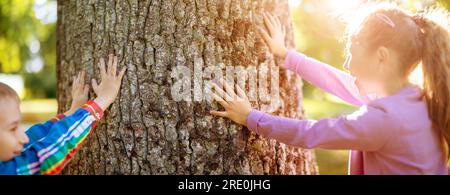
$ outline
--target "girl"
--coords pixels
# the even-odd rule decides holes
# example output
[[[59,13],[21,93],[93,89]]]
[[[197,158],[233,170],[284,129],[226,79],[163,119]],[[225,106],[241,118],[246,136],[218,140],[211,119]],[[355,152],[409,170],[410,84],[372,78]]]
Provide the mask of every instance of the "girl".
[[[442,10],[435,10],[422,14],[413,15],[395,6],[381,5],[375,7],[358,23],[348,31],[348,57],[344,65],[351,74],[347,74],[331,66],[286,49],[284,42],[284,29],[278,19],[268,14],[263,15],[267,31],[261,29],[261,35],[275,55],[285,59],[284,68],[299,74],[303,78],[318,87],[361,108],[352,114],[338,118],[318,120],[297,120],[274,116],[252,109],[249,101],[242,89],[236,85],[237,94],[223,81],[224,91],[217,85],[213,85],[216,92],[209,94],[225,108],[224,112],[210,111],[214,115],[228,118],[265,137],[273,138],[290,145],[306,148],[345,149],[353,150],[350,156],[349,174],[447,174],[448,145],[450,141],[450,50],[448,24],[449,14]],[[423,89],[410,83],[408,77],[420,62],[422,66],[424,79]]]
[[[105,63],[103,59],[100,60],[101,83],[97,84],[96,79],[92,80],[92,86],[98,98],[88,101],[88,94],[89,90],[88,86],[84,84],[84,72],[74,78],[72,90],[72,105],[69,111],[54,118],[42,124],[37,124],[33,126],[25,132],[19,126],[20,119],[19,100],[16,92],[7,85],[0,83],[0,106],[3,112],[0,113],[0,174],[56,174],[66,165],[92,130],[95,125],[103,116],[103,111],[107,109],[114,101],[118,94],[123,76],[126,70],[125,66],[118,74],[117,71],[117,58],[110,54],[107,70],[105,67]]]

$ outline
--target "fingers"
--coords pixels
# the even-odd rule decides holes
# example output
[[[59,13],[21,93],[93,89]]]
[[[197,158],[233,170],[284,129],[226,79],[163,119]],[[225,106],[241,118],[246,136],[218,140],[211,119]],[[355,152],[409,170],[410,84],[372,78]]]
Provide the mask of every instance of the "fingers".
[[[265,14],[267,18],[270,22],[273,26],[274,24],[274,23],[272,19],[272,14],[269,12],[265,12]]]
[[[270,36],[267,31],[263,29],[259,29],[259,33],[267,45],[268,44],[269,44],[272,38]]]
[[[264,15],[264,21],[268,29],[271,36],[273,36],[277,30],[284,32],[283,34],[285,34],[285,30],[286,32],[284,25],[283,26],[280,19],[278,16],[274,16],[268,12],[265,12]]]
[[[245,93],[237,83],[235,86],[238,94],[240,98],[247,100],[248,100],[248,98]]]
[[[266,12],[265,14],[264,12],[263,16],[265,25],[271,35],[273,35],[274,29],[274,25]]]
[[[127,67],[123,67],[119,74],[119,80],[118,78],[119,82],[123,80],[122,79],[127,69]]]
[[[214,93],[210,91],[209,94],[209,95],[221,105],[225,108],[228,108],[229,106],[229,104],[221,97],[215,93]]]
[[[80,77],[78,81],[79,81],[80,85],[81,86],[85,86],[85,70],[83,69],[80,74]]]
[[[80,79],[81,75],[81,71],[80,73],[79,71],[76,77],[76,82],[78,83]]]
[[[101,58],[100,61],[100,66],[101,76],[102,78],[106,76],[107,74],[105,66],[105,62],[103,58]]]
[[[72,90],[74,90],[77,85],[77,76],[73,76],[72,79]]]
[[[277,16],[276,17],[273,16],[276,23],[276,25],[279,29],[282,25],[281,24],[280,18]]]
[[[283,38],[284,37],[286,37],[286,28],[283,24],[282,29]]]
[[[221,98],[225,98],[225,100],[230,101],[232,101],[233,100],[231,96],[227,95],[229,94],[227,93],[220,87],[217,84],[213,83],[212,82],[212,87],[214,88],[217,93],[216,94],[220,95]]]
[[[98,88],[99,86],[96,80],[97,79],[92,79],[92,86],[95,93],[98,94],[97,91],[98,93]]]
[[[210,110],[210,114],[214,115],[215,116],[224,117],[228,117],[228,113],[226,112],[211,111]]]
[[[117,69],[118,63],[118,57],[116,56],[114,56],[113,63],[114,64],[116,68],[114,69]],[[117,75],[117,74],[116,73],[116,75]]]
[[[110,61],[112,57],[112,64],[111,62],[112,69],[111,67],[111,72],[110,74],[116,77],[118,76],[117,71],[117,56],[115,56],[112,54],[110,54]]]
[[[233,98],[234,101],[236,98],[236,92],[235,94],[234,90],[225,80],[221,79],[220,83],[221,81],[221,83],[224,87],[228,95]]]
[[[119,75],[117,74],[118,58],[117,56],[114,56],[114,54],[109,54],[108,57],[108,63],[106,68],[105,60],[102,57],[100,60],[100,68],[102,76],[103,77],[106,75],[110,75],[115,77],[119,77],[120,76],[120,72]]]
[[[270,20],[271,21],[274,28],[277,29],[280,25],[278,24],[280,24],[278,20],[276,19],[278,18],[273,15],[269,13],[268,12],[268,16]]]
[[[114,71],[113,58],[114,57],[113,54],[109,54],[108,57],[107,72],[110,75],[116,75],[116,72]]]
[[[80,85],[79,86],[80,82],[80,73],[82,72],[80,72],[75,76],[73,76],[72,89],[72,90],[76,90],[78,89]]]
[[[119,73],[117,73],[118,59],[118,57],[113,54],[109,54],[108,57],[108,67],[106,67],[104,58],[101,58],[100,61],[100,69],[102,78],[102,82],[105,78],[106,80],[106,76],[110,76],[110,79],[112,79],[120,83],[125,73],[127,68],[125,67],[123,67]]]
[[[266,12],[266,15],[272,26],[275,28],[277,25],[276,21],[274,17],[270,12]]]
[[[84,87],[84,89],[83,93],[85,97],[87,97],[89,93],[89,85],[86,84]]]

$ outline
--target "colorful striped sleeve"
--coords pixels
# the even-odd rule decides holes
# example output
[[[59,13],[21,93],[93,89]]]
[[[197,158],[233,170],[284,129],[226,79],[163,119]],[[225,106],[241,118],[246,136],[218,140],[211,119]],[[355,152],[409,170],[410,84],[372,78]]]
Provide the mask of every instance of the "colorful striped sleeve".
[[[26,133],[30,141],[23,147],[26,149],[32,145],[36,142],[40,141],[48,135],[49,131],[55,123],[62,119],[66,117],[64,114],[59,114],[44,123],[34,125],[27,130]]]
[[[96,123],[100,120],[103,115],[101,108],[92,100],[79,109],[73,114],[53,124],[51,128],[48,131],[48,135],[31,145],[23,151],[21,155],[16,157],[9,161],[5,162],[0,162],[0,174],[58,174],[69,161],[92,130]]]

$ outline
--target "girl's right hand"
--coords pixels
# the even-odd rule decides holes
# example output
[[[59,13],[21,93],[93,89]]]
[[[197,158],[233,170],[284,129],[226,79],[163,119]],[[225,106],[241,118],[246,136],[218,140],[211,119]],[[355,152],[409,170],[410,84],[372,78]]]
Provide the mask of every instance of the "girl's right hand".
[[[266,28],[267,29],[260,28],[259,31],[260,34],[266,43],[269,47],[272,53],[276,56],[284,59],[286,56],[288,51],[285,45],[285,41],[286,31],[285,27],[282,25],[278,17],[274,17],[274,16],[267,12],[263,14],[264,21]]]
[[[121,83],[127,67],[123,67],[119,73],[117,73],[117,56],[113,56],[113,54],[109,54],[108,67],[105,67],[105,62],[103,58],[100,59],[101,82],[99,85],[95,79],[92,79],[92,85],[93,89],[97,96],[97,97],[94,101],[103,109],[101,110],[106,110],[115,100],[117,96],[120,89]]]

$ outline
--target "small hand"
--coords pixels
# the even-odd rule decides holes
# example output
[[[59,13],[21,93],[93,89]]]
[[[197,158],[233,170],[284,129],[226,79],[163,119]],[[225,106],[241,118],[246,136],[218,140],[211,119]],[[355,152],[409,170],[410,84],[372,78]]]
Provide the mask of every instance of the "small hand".
[[[107,70],[105,66],[105,62],[103,58],[100,59],[101,82],[99,85],[96,80],[97,79],[92,79],[92,85],[93,89],[97,96],[97,97],[94,101],[103,109],[101,110],[106,110],[115,100],[117,96],[120,89],[122,79],[126,71],[126,67],[123,67],[121,71],[117,74],[117,56],[113,56],[113,54],[110,54],[109,57]]]
[[[276,56],[284,59],[286,56],[288,51],[285,45],[285,41],[286,31],[285,27],[282,25],[278,17],[274,17],[274,16],[267,12],[263,14],[263,16],[266,29],[261,28],[259,29],[259,33],[269,47],[272,53]]]
[[[74,112],[88,101],[89,86],[85,84],[85,72],[84,70],[80,72],[79,71],[78,75],[73,77],[72,90],[71,88],[72,101],[70,109],[65,113],[63,113],[67,116],[73,114]]]
[[[221,80],[221,84],[225,87],[225,91],[220,87],[217,84],[213,83],[213,88],[215,89],[215,93],[211,92],[208,94],[226,109],[222,112],[216,111],[212,111],[210,112],[212,115],[229,118],[230,119],[238,124],[246,126],[247,124],[246,120],[252,109],[250,102],[244,91],[236,83],[236,87],[237,95],[234,91],[224,80]]]

